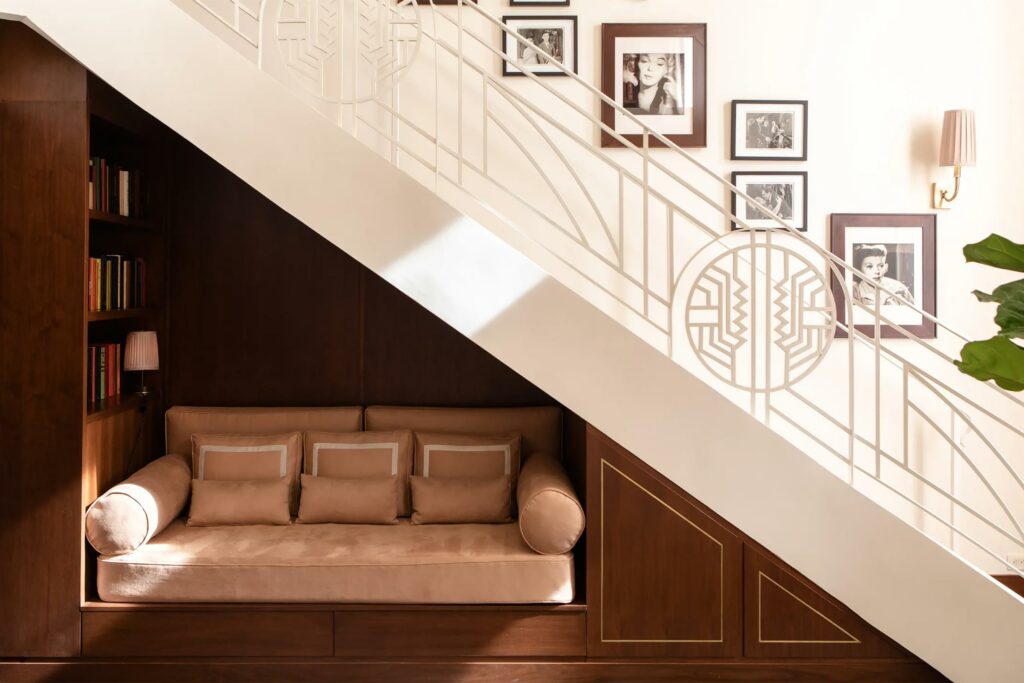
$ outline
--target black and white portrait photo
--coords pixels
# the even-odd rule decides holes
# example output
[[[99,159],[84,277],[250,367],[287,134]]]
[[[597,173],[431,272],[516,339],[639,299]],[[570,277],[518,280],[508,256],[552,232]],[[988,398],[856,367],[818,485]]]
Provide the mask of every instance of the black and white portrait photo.
[[[625,53],[622,58],[622,99],[619,103],[630,112],[639,115],[678,115],[684,110],[684,77],[685,53]]]
[[[877,299],[880,306],[901,306],[914,304],[913,291],[915,287],[915,243],[852,243],[850,248],[853,256],[852,265],[866,277],[854,273],[851,298],[855,303],[874,308]]]
[[[704,147],[707,139],[706,74],[706,24],[603,24],[601,44],[602,91],[614,104],[602,104],[602,123],[609,128],[601,132],[601,146],[612,147],[630,145]]]
[[[760,112],[747,113],[746,120],[746,144],[748,149],[776,149],[789,150],[793,149],[794,140],[793,136],[794,120],[794,114],[789,112],[778,113]]]
[[[732,108],[732,131],[733,143],[732,160],[807,160],[807,103],[803,101],[766,101],[734,100]]]
[[[503,76],[525,76],[525,70],[539,76],[565,76],[564,72],[554,64],[561,64],[576,73],[577,51],[576,17],[543,16],[539,17],[505,16],[504,20],[506,24],[523,36],[522,41],[509,34],[505,35],[505,58],[503,62]]]
[[[807,172],[735,172],[731,182],[754,201],[743,201],[734,197],[733,212],[748,227],[754,229],[783,229],[772,215],[777,216],[785,221],[788,226],[797,230],[806,231],[807,199]],[[733,229],[739,229],[745,226],[733,223]],[[743,206],[742,211],[735,211],[741,201]]]
[[[845,322],[847,315],[845,302],[848,296],[852,314],[852,323],[865,334],[874,335],[876,312],[892,323],[880,325],[882,336],[899,336],[900,332],[890,326],[897,325],[921,338],[935,338],[935,323],[924,316],[921,311],[935,316],[935,288],[936,284],[935,233],[936,218],[934,214],[833,214],[832,219],[832,251],[854,268],[846,270],[843,285],[833,273],[833,294],[837,303],[840,322]]]

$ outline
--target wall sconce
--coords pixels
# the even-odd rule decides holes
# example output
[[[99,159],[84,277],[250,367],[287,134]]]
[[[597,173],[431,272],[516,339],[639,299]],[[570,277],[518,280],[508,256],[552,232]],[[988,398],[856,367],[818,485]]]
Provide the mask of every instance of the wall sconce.
[[[962,166],[975,166],[975,119],[974,112],[969,110],[953,110],[945,112],[944,116],[940,152],[940,167],[953,167],[955,185],[952,193],[940,189],[937,183],[933,183],[933,209],[948,209],[950,204],[957,198],[960,188]]]

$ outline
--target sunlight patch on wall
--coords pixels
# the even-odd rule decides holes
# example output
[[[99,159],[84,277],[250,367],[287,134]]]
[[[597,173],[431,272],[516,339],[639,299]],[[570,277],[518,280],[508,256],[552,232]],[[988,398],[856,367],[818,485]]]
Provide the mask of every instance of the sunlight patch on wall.
[[[468,337],[472,337],[538,285],[547,275],[538,267],[470,219],[460,218],[391,264],[380,273],[384,278],[404,291]]]

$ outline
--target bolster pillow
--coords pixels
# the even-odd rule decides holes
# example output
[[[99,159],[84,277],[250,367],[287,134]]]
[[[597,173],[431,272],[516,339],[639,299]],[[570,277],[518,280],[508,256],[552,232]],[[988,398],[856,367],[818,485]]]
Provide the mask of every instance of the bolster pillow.
[[[93,548],[101,555],[117,555],[134,551],[166,527],[182,510],[189,494],[191,483],[191,468],[185,457],[177,454],[170,454],[155,460],[103,494],[89,508],[85,519],[86,537]]]
[[[533,550],[541,554],[561,554],[570,551],[582,535],[585,525],[584,513],[567,474],[559,461],[546,453],[534,453],[525,461],[520,473],[517,492],[520,530],[524,540]]]

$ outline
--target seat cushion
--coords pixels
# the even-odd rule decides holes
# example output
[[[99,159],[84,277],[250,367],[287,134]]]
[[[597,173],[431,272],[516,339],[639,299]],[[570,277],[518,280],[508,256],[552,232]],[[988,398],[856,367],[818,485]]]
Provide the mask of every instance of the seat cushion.
[[[396,525],[307,525],[228,527],[188,527],[178,519],[148,543],[130,554],[98,559],[98,588],[101,599],[111,602],[291,602],[463,604],[571,603],[574,596],[572,555],[538,555],[525,544],[516,523],[485,525],[411,525],[407,519]]]

